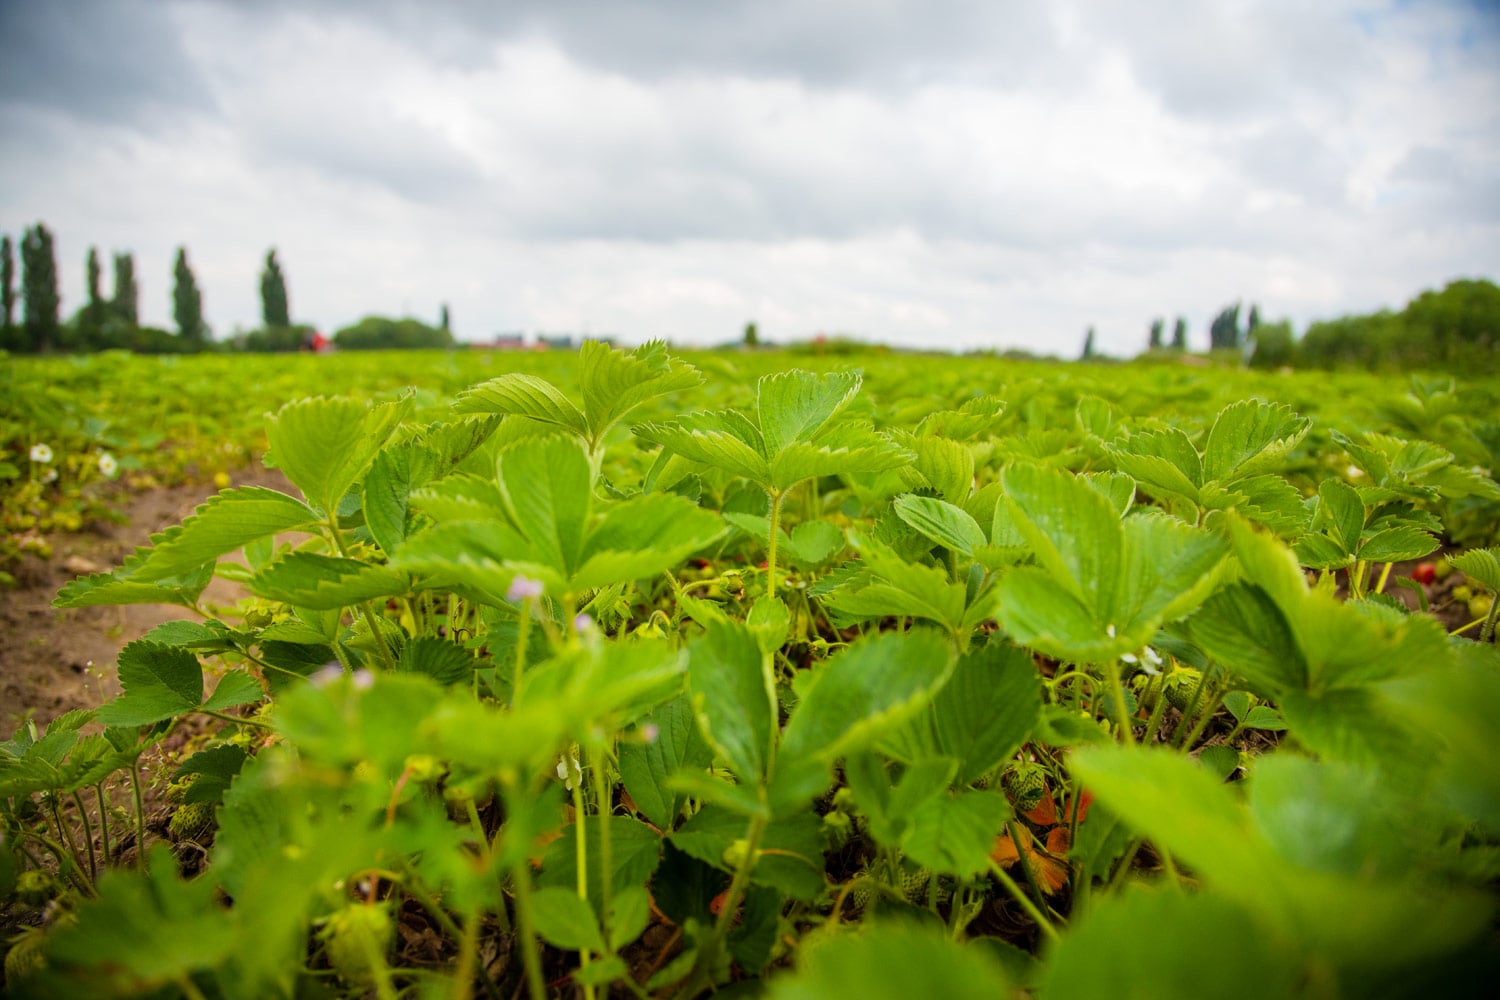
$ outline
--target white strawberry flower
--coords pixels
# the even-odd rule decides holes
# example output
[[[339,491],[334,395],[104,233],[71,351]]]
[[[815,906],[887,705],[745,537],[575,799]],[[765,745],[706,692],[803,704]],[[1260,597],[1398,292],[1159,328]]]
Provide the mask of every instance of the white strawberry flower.
[[[29,455],[32,462],[40,464],[47,464],[52,462],[54,457],[53,451],[47,444],[41,443],[37,443],[31,447]]]
[[[107,452],[101,452],[98,457],[98,467],[101,474],[112,479],[118,471],[118,463],[114,456]]]

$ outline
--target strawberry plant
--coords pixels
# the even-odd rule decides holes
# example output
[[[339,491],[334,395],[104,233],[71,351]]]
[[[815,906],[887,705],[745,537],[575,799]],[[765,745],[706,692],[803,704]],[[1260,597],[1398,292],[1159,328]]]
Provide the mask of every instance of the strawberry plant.
[[[1457,632],[1385,591],[1395,565],[1478,536],[1474,517],[1500,494],[1446,387],[1427,387],[1358,434],[1315,417],[1327,383],[1280,382],[1290,399],[1262,403],[1236,375],[1143,370],[1144,395],[1086,373],[1064,380],[996,367],[993,385],[940,365],[774,370],[770,356],[677,358],[657,343],[628,352],[593,343],[563,364],[532,361],[474,384],[434,361],[438,389],[296,398],[265,420],[266,457],[291,487],[224,489],[113,569],[64,586],[58,607],[166,602],[191,614],[123,647],[116,666],[123,692],[95,709],[25,726],[0,747],[0,891],[19,928],[7,948],[6,991],[17,996],[703,996],[719,990],[809,996],[1254,996],[1475,995],[1500,962],[1491,937],[1500,794],[1491,761],[1500,692],[1493,609]],[[141,790],[163,745],[189,731],[199,734],[170,767],[170,816],[154,841]],[[1476,600],[1500,588],[1494,551],[1469,545],[1447,559]],[[235,579],[247,595],[233,615],[202,604],[213,575]],[[1384,384],[1350,376],[1351,398],[1388,398]]]

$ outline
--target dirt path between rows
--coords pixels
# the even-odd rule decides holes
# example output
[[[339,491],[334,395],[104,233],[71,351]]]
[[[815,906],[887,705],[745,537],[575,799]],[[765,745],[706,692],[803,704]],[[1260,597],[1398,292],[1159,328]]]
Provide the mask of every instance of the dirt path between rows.
[[[122,510],[129,521],[123,526],[99,521],[78,534],[52,536],[53,558],[44,561],[31,556],[14,572],[22,585],[9,592],[0,592],[0,739],[5,739],[29,716],[42,725],[70,710],[96,707],[120,692],[114,669],[121,648],[164,622],[196,617],[184,608],[168,605],[130,605],[57,610],[50,606],[60,587],[80,575],[111,570],[137,546],[147,544],[150,534],[179,523],[216,490],[211,486],[194,484],[149,491],[128,498]],[[233,476],[234,485],[261,485],[294,493],[280,473],[254,466]],[[244,594],[237,585],[216,577],[204,593],[204,606],[233,606]]]

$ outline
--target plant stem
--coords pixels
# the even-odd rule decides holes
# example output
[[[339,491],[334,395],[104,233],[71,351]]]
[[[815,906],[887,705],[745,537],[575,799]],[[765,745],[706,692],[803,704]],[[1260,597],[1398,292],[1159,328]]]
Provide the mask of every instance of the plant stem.
[[[530,874],[524,852],[511,866],[512,881],[516,896],[516,913],[524,968],[531,1000],[546,1000],[546,985],[542,972],[532,910]]]
[[[582,901],[588,903],[588,876],[585,811],[581,776],[572,774],[572,761],[571,750],[566,750],[563,755],[563,766],[568,776],[574,809],[574,828],[576,832],[576,880],[577,894]],[[592,964],[588,948],[579,948],[580,970],[585,970]],[[584,984],[583,990],[586,1000],[593,1000],[595,994],[592,984]]]
[[[139,760],[132,760],[131,773],[135,810],[135,814],[137,841],[137,867],[143,870],[147,867],[146,863],[144,805],[138,765]]]
[[[1479,642],[1488,643],[1494,639],[1497,619],[1500,614],[1500,593],[1492,597],[1491,605],[1480,631]]]
[[[101,845],[105,865],[108,866],[110,859],[110,849],[107,807],[103,790],[103,781],[94,784],[98,806],[100,811]]]
[[[72,798],[78,810],[82,822],[89,861],[90,878],[96,881],[98,876],[96,852],[94,847],[92,826],[87,815],[87,809],[78,791],[72,792]]]
[[[1055,928],[998,862],[989,858],[989,867],[991,872],[1008,892],[1036,924],[1042,933],[1054,942],[1060,938]]]
[[[274,726],[261,721],[236,717],[216,711],[203,708],[198,708],[195,712],[232,724],[260,729],[270,732],[274,730]]]
[[[1390,563],[1386,563],[1378,579],[1377,585],[1375,589],[1375,593],[1383,593],[1394,564]]]
[[[605,944],[605,955],[611,957],[615,954],[611,938],[612,876],[613,867],[611,829],[611,821],[613,809],[613,791],[603,751],[592,745],[589,750],[590,768],[595,784],[596,808],[599,830],[599,853],[603,878],[599,888],[602,932]],[[607,984],[602,990],[607,998],[608,990]]]
[[[784,496],[784,492],[768,488],[768,495],[770,500],[769,517],[770,529],[768,543],[767,572],[767,585],[766,592],[768,596],[776,597],[776,583],[777,555],[779,539],[781,512]]]
[[[1123,691],[1123,685],[1117,659],[1110,658],[1105,665],[1111,696],[1122,740],[1127,745],[1134,745],[1133,725],[1129,717]]]
[[[472,1000],[472,988],[478,956],[478,941],[480,922],[480,915],[477,907],[466,915],[459,941],[459,947],[453,984],[453,1000]]]
[[[55,792],[50,792],[45,795],[56,828],[58,837],[65,846],[72,859],[74,867],[81,872],[82,868],[80,857],[70,826],[64,823],[58,806]]]
[[[1008,820],[1005,825],[1008,834],[1016,849],[1018,861],[1025,880],[1035,902],[1039,908],[1045,905],[1040,888],[1034,873],[1022,847],[1022,841],[1020,833],[1014,820]]]
[[[532,598],[528,596],[522,599],[518,627],[515,661],[513,671],[513,683],[511,701],[512,708],[519,704],[521,689],[525,667],[530,625],[533,612],[532,605]]]

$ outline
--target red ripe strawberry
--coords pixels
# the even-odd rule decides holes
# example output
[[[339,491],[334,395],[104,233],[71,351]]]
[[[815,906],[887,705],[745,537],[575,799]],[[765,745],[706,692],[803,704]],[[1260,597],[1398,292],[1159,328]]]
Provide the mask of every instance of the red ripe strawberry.
[[[1412,571],[1412,579],[1421,584],[1426,585],[1432,584],[1436,578],[1436,564],[1432,562],[1421,562]]]

